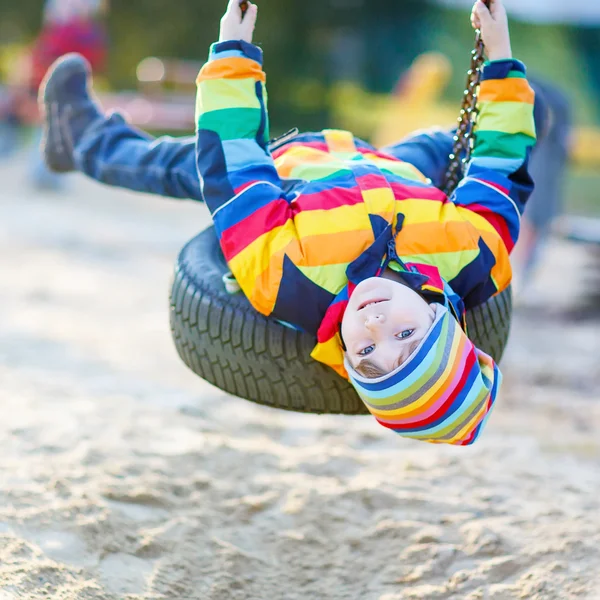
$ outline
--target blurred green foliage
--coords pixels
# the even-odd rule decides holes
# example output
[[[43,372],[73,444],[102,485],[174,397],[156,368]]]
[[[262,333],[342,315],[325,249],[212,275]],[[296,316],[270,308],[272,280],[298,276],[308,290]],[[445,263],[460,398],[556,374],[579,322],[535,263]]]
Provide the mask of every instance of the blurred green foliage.
[[[386,92],[392,89],[399,75],[419,53],[428,50],[438,50],[447,54],[455,67],[454,77],[446,93],[447,99],[460,98],[473,35],[465,12],[448,10],[421,0],[259,0],[260,15],[255,39],[265,50],[267,72],[269,76],[270,108],[274,132],[284,129],[292,122],[302,128],[320,128],[328,124],[327,88],[333,80],[342,78],[357,80],[369,91]],[[184,0],[168,3],[163,0],[113,0],[107,22],[111,43],[109,82],[114,89],[135,87],[135,69],[138,62],[148,55],[204,60],[210,43],[216,38],[225,0],[206,2]],[[570,90],[580,123],[595,120],[589,74],[574,44],[578,34],[567,27],[534,25],[514,22],[512,28],[515,54],[526,62],[533,72],[563,83]],[[0,0],[0,44],[26,42],[34,38],[41,24],[42,0]]]
[[[385,94],[393,88],[400,74],[419,53],[429,50],[441,51],[449,57],[454,67],[453,77],[445,93],[445,99],[459,104],[473,40],[467,13],[442,8],[426,0],[258,0],[260,13],[255,39],[264,49],[269,89],[269,99],[272,133],[277,134],[293,126],[306,130],[322,128],[332,124],[329,89],[334,81],[351,80],[359,82],[366,90]],[[217,38],[220,18],[227,0],[166,2],[162,0],[113,0],[106,24],[111,40],[108,82],[113,89],[130,89],[136,86],[136,65],[146,56],[169,57],[202,61],[207,56],[209,45]],[[535,25],[513,21],[511,25],[514,54],[528,65],[530,72],[560,84],[572,100],[576,122],[582,124],[599,123],[600,29],[579,30],[560,25]],[[0,48],[32,42],[40,28],[43,0],[0,0]],[[598,175],[572,171],[567,184],[569,197],[578,199],[573,208],[579,212],[587,212],[596,202]]]

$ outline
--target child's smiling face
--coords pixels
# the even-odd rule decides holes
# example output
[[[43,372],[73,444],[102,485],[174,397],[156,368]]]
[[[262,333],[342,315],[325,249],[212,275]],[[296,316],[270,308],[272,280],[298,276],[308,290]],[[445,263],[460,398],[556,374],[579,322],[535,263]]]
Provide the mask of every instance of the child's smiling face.
[[[349,362],[357,372],[366,377],[379,377],[392,371],[405,362],[428,332],[435,318],[436,312],[434,306],[430,306],[420,295],[402,283],[379,277],[363,280],[355,289],[350,299],[342,321],[342,335]]]

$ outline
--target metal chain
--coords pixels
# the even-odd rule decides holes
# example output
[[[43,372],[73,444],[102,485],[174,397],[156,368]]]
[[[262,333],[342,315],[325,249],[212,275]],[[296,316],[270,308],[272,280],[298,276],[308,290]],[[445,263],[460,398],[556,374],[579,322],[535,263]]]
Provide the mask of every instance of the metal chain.
[[[478,112],[477,107],[477,94],[481,79],[481,75],[484,58],[484,46],[480,30],[476,30],[475,46],[471,53],[471,64],[467,76],[467,83],[464,91],[457,131],[454,137],[453,149],[449,157],[449,166],[445,178],[444,191],[449,197],[458,185],[461,167],[469,161],[474,142],[474,133],[477,121]]]
[[[449,196],[458,185],[462,166],[469,161],[474,143],[474,133],[477,122],[478,111],[477,106],[477,94],[481,79],[481,75],[484,58],[484,46],[480,30],[476,30],[475,46],[471,53],[471,64],[467,74],[467,81],[463,96],[456,134],[453,139],[453,148],[449,158],[449,166],[445,176],[444,192]],[[287,133],[275,140],[271,140],[271,144],[275,144],[281,140],[284,144],[291,137],[297,133],[296,129]],[[243,16],[248,9],[248,0],[240,0],[240,4]],[[484,1],[489,7],[489,0]]]

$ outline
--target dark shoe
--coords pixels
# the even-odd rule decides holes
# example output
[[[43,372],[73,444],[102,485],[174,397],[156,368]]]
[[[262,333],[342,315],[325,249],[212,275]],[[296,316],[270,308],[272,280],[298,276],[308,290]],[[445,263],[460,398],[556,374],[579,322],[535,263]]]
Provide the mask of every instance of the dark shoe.
[[[74,155],[75,147],[89,126],[105,118],[91,90],[91,66],[80,54],[71,53],[59,58],[49,69],[40,88],[39,103],[44,119],[44,133],[41,146],[46,164],[54,172],[67,172],[75,170]]]

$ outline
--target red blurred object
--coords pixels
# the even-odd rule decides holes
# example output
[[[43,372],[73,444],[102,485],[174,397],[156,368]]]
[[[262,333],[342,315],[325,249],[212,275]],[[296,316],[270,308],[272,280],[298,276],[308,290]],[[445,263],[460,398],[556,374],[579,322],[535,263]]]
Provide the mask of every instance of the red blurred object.
[[[84,56],[90,63],[94,72],[105,72],[107,55],[107,38],[103,27],[100,23],[93,21],[75,20],[67,22],[47,24],[36,41],[31,52],[31,75],[30,86],[32,91],[37,90],[47,70],[56,59],[69,52],[77,52]]]

